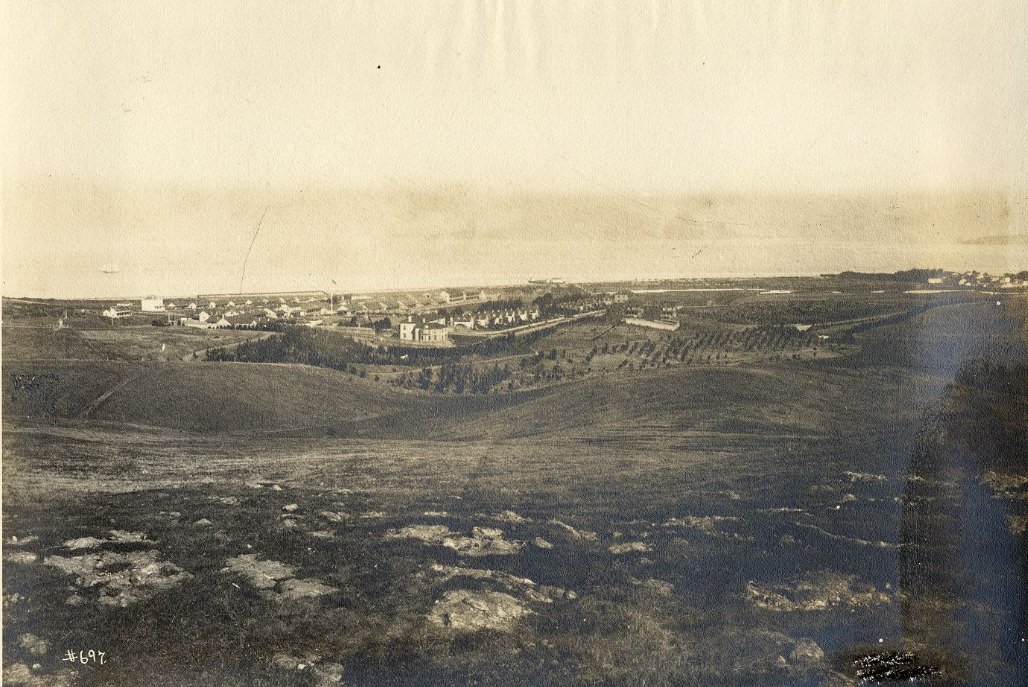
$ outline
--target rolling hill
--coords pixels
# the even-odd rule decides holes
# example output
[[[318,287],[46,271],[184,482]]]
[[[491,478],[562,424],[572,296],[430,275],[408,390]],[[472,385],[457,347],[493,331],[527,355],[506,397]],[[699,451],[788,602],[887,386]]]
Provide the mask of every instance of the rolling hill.
[[[293,365],[218,363],[133,363],[65,361],[8,365],[4,379],[4,416],[8,422],[88,421],[150,426],[198,432],[254,433],[395,439],[502,440],[537,436],[628,439],[696,433],[809,435],[845,431],[864,425],[913,419],[946,380],[904,370],[856,370],[828,364],[786,364],[747,367],[691,368],[583,379],[518,394],[486,396],[409,392],[330,369]]]
[[[431,400],[333,370],[295,365],[270,365],[179,363],[120,363],[85,361],[13,363],[5,367],[3,408],[6,421],[75,419],[144,425],[203,432],[267,432],[341,424],[387,412],[401,411]]]
[[[852,431],[866,426],[916,421],[921,409],[938,394],[946,380],[901,370],[857,371],[835,366],[803,363],[744,367],[688,368],[579,380],[505,408],[449,425],[436,433],[449,439],[506,439],[542,435],[625,440],[681,436],[685,434],[820,435]]]

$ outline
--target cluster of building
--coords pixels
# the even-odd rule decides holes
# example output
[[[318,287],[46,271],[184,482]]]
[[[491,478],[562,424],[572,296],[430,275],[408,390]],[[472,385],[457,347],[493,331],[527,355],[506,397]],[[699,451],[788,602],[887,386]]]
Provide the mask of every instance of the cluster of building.
[[[637,306],[623,307],[624,320],[626,324],[665,331],[675,331],[681,326],[678,318],[681,308],[675,305],[665,304],[663,305]],[[628,304],[631,293],[627,292],[619,292],[612,295],[606,302],[621,305]]]
[[[398,325],[399,338],[403,341],[426,342],[440,342],[448,340],[450,334],[458,330],[505,329],[531,324],[540,320],[540,312],[538,308],[512,308],[499,310],[487,310],[459,315],[449,314],[434,318],[409,316]]]
[[[543,315],[538,306],[490,307],[516,301],[503,301],[503,295],[480,291],[453,296],[448,290],[397,296],[336,295],[320,292],[300,294],[256,294],[200,296],[177,304],[156,296],[148,296],[138,301],[118,304],[103,311],[105,317],[117,319],[131,315],[165,315],[160,322],[199,329],[213,329],[237,327],[256,327],[273,322],[286,322],[311,326],[373,326],[378,330],[392,322],[401,321],[392,331],[403,341],[435,343],[446,342],[452,333],[460,331],[485,330],[496,331],[531,325],[540,321]],[[594,310],[601,301],[568,305],[569,310]]]
[[[504,328],[529,324],[538,320],[540,316],[539,308],[514,308],[508,309],[482,311],[464,316],[453,321],[454,326],[461,326],[467,329],[479,329]]]
[[[463,292],[459,295],[453,295],[447,291],[443,290],[438,292],[408,293],[395,296],[360,296],[346,297],[346,304],[356,312],[383,315],[410,314],[428,309],[439,308],[445,308],[462,304],[486,301],[491,296],[484,291],[473,293]]]
[[[313,318],[326,315],[349,314],[349,308],[345,306],[326,308],[324,296],[293,297],[291,306],[284,298],[252,298],[222,301],[199,299],[180,305],[156,296],[147,296],[139,301],[139,311],[132,309],[135,304],[130,302],[120,303],[103,310],[102,315],[113,320],[125,318],[138,312],[144,314],[165,314],[166,323],[202,329],[223,328],[235,326],[255,326],[263,322],[282,319],[299,320],[312,325],[321,322]]]
[[[1028,288],[1028,272],[1011,273],[1000,275],[993,275],[986,272],[968,271],[966,272],[949,272],[939,276],[928,278],[926,283],[930,286],[942,286],[976,288],[1002,288],[1006,289],[1019,288]]]

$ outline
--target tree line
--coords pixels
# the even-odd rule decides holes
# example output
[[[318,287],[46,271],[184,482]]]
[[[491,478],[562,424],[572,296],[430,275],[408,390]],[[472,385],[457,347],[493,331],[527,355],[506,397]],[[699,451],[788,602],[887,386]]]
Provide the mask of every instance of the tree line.
[[[485,368],[478,368],[473,364],[465,362],[450,362],[442,365],[436,370],[427,366],[416,373],[412,371],[407,372],[396,381],[397,386],[410,389],[416,388],[438,392],[468,393],[487,394],[512,378],[510,365],[501,366],[495,363]]]
[[[399,384],[407,388],[422,388],[428,390],[485,393],[511,377],[507,366],[483,370],[462,359],[471,356],[493,358],[530,351],[530,345],[543,336],[545,332],[534,332],[518,337],[510,334],[470,345],[440,348],[364,343],[335,332],[300,326],[277,325],[273,330],[275,335],[259,340],[247,341],[231,347],[218,347],[206,352],[207,361],[303,364],[360,373],[354,365],[370,365],[420,369],[401,376]],[[430,368],[442,367],[437,376]]]

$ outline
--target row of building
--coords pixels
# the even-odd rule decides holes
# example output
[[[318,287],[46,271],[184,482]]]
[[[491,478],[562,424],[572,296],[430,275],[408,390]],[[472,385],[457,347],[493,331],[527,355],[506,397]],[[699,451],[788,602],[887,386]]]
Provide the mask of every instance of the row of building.
[[[1028,287],[1028,278],[1024,278],[1026,273],[994,275],[985,272],[971,271],[961,273],[953,272],[940,276],[927,279],[927,283],[931,286],[939,286],[944,285],[968,287],[982,287],[1021,288]]]
[[[407,320],[398,325],[399,338],[404,341],[425,342],[437,342],[446,341],[451,333],[460,329],[466,330],[508,328],[530,324],[539,320],[540,312],[538,308],[519,308],[515,309],[491,310],[459,315],[448,315],[434,319],[421,317],[408,316]]]

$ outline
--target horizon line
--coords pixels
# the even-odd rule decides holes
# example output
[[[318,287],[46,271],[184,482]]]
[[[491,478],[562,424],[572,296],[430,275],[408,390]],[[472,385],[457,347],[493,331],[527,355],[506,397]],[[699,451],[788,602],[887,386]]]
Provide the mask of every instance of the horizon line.
[[[843,270],[835,272],[736,274],[685,276],[658,276],[629,279],[598,280],[594,279],[586,280],[565,279],[563,283],[545,284],[530,284],[529,277],[517,282],[486,282],[455,284],[440,283],[364,289],[348,288],[325,289],[317,288],[300,288],[293,290],[212,291],[162,296],[163,299],[255,295],[290,295],[310,293],[339,294],[374,294],[410,291],[486,288],[551,287],[562,288],[578,286],[613,284],[635,284],[651,282],[675,282],[725,280],[735,281],[765,279],[808,279],[840,276],[846,274],[877,276],[890,276],[912,271],[941,272],[948,274],[966,274],[971,272],[992,276],[1003,276],[1019,273],[1015,271],[996,273],[976,269],[959,271],[941,267],[927,267],[915,266],[893,271],[877,271]],[[3,299],[42,300],[60,301],[67,300],[137,300],[155,293],[151,291],[141,295],[42,296],[0,294]]]

